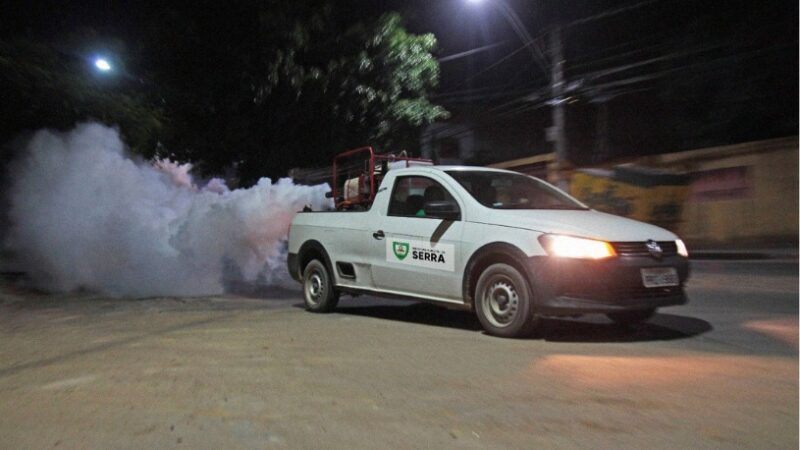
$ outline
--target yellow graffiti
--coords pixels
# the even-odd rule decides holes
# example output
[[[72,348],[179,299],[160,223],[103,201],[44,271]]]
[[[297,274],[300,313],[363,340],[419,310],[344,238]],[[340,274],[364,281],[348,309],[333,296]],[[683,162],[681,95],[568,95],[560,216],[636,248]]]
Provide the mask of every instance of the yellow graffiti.
[[[594,209],[654,224],[675,231],[679,223],[683,205],[688,193],[688,185],[661,185],[646,187],[639,186],[618,181],[606,176],[577,172],[572,175],[570,186],[570,193],[574,196]]]

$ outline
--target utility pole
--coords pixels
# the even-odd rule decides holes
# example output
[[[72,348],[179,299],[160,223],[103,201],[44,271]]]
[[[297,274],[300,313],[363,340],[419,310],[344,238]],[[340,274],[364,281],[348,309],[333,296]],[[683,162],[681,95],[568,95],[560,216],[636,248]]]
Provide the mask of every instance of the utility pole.
[[[554,144],[555,164],[556,168],[555,183],[559,188],[566,189],[568,186],[563,174],[567,158],[567,140],[565,126],[565,98],[564,63],[561,27],[556,24],[550,34],[550,48],[552,57],[551,72],[552,118],[552,126],[548,129],[547,138]]]
[[[609,146],[609,122],[608,118],[609,114],[608,109],[608,98],[604,98],[599,101],[597,109],[597,114],[595,140],[596,141],[595,148],[592,159],[592,162],[596,164],[608,159],[610,151]]]

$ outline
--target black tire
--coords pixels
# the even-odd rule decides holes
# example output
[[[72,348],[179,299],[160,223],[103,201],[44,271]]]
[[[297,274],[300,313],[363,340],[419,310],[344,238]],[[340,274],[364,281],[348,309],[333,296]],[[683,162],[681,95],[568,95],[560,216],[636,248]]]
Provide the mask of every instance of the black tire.
[[[332,311],[337,306],[339,298],[339,294],[334,288],[332,279],[328,270],[324,263],[315,259],[308,263],[304,269],[303,274],[303,290],[305,306],[308,311],[324,313]]]
[[[474,296],[476,314],[482,326],[488,333],[496,336],[513,338],[524,337],[532,333],[539,319],[535,316],[532,294],[527,281],[520,272],[511,265],[501,263],[497,263],[489,266],[483,271],[478,280]]]
[[[615,323],[621,325],[632,325],[644,322],[650,319],[654,314],[656,310],[654,307],[649,309],[628,311],[616,313],[610,313],[606,316]]]

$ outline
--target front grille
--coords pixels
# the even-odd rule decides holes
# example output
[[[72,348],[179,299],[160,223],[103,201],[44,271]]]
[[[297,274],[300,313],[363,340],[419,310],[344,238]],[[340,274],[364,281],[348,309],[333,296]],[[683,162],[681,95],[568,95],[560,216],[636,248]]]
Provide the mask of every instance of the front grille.
[[[611,244],[618,255],[623,256],[652,256],[646,246],[646,242],[612,242]],[[673,256],[677,255],[677,244],[673,241],[659,241],[658,243],[662,250],[662,256],[665,257]]]

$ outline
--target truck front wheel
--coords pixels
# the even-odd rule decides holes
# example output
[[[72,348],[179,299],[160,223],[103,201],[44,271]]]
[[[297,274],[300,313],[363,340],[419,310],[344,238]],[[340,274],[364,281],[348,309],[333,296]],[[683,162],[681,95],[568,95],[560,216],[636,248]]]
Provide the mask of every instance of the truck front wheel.
[[[529,335],[533,330],[537,321],[533,311],[533,299],[527,282],[520,272],[511,265],[500,263],[490,265],[484,270],[478,280],[475,293],[475,308],[478,319],[485,330],[490,334],[503,337],[523,337]]]
[[[307,264],[303,273],[303,290],[306,309],[313,312],[330,312],[337,306],[339,297],[338,292],[335,291],[331,277],[324,263],[314,259]]]

